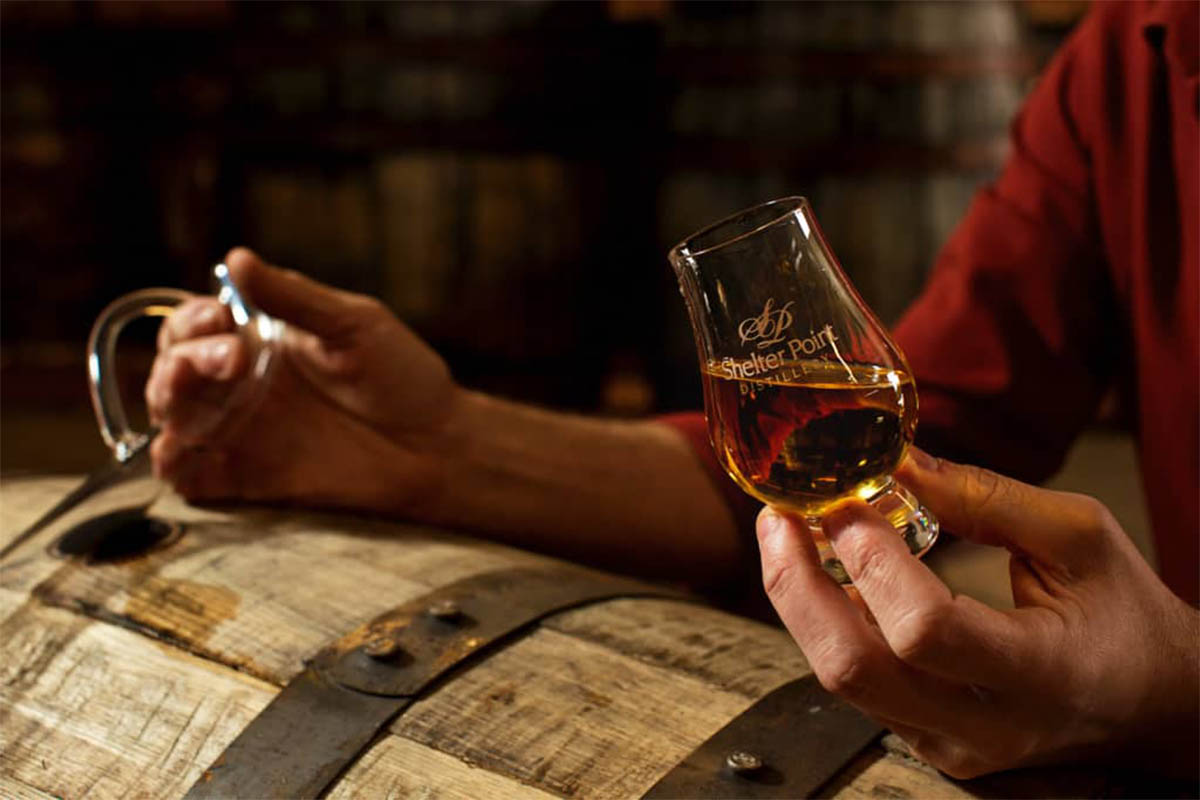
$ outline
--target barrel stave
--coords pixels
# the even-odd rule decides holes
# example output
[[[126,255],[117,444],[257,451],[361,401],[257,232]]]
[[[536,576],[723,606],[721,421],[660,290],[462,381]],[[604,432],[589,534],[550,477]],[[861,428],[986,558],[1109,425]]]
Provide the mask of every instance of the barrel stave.
[[[544,626],[646,662],[671,669],[709,683],[719,689],[756,699],[784,683],[809,672],[808,665],[800,650],[782,629],[751,620],[735,617],[714,608],[665,599],[643,598],[639,599],[618,599],[566,612],[547,619]]]
[[[411,707],[393,723],[392,731],[494,772],[568,796],[580,794],[596,798],[624,798],[640,796],[668,769],[751,703],[746,697],[717,689],[710,684],[543,627],[462,673]]]
[[[152,513],[189,524],[187,535],[168,547],[119,564],[89,565],[53,558],[36,538],[0,563],[0,794],[18,796],[179,797],[317,650],[375,616],[465,576],[554,560],[423,528],[350,517],[249,509],[195,509],[168,495]],[[627,598],[560,613],[449,674],[398,717],[332,788],[331,797],[431,794],[448,797],[631,797],[643,792],[714,732],[776,686],[809,670],[793,641],[776,628],[677,601]],[[872,746],[826,787],[826,795],[845,798],[1109,795],[1139,784],[1113,783],[1099,770],[1028,771],[957,783],[903,754]],[[54,479],[0,484],[0,543],[10,541],[75,481]]]
[[[188,523],[187,534],[172,546],[123,563],[89,564],[55,559],[36,547],[9,560],[26,559],[10,574],[14,591],[34,592],[46,604],[69,608],[88,608],[89,612],[175,642],[190,651],[237,668],[281,686],[301,671],[305,661],[329,642],[383,612],[461,578],[518,565],[548,563],[546,558],[426,529],[318,514],[289,515],[278,512],[256,512],[221,521],[199,520]],[[153,510],[167,520],[185,516],[177,499],[169,498]]]
[[[480,800],[484,798],[504,798],[508,800],[551,800],[557,796],[535,787],[516,782],[507,777],[480,768],[397,735],[387,735],[377,742],[351,767],[326,796],[328,800],[356,800],[360,798],[407,797],[434,797],[440,800]]]
[[[168,797],[182,795],[203,770],[269,701],[277,689],[269,684],[154,641],[137,633],[62,610],[31,603],[20,606],[0,624],[0,774],[60,797]]]
[[[0,796],[9,800],[62,800],[57,797],[7,775],[0,774]]]

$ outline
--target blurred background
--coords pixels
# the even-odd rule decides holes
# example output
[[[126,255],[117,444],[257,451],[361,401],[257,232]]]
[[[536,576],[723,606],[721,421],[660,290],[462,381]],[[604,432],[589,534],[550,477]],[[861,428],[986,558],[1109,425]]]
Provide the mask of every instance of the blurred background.
[[[1046,60],[1087,7],[1076,0],[945,2],[684,2],[677,0],[272,3],[222,0],[22,2],[0,4],[2,171],[1,441],[4,471],[87,471],[104,457],[87,405],[82,353],[90,323],[109,299],[151,284],[206,290],[208,269],[235,243],[331,284],[378,296],[446,356],[458,378],[468,385],[538,404],[620,416],[697,407],[701,401],[690,332],[664,252],[693,230],[750,204],[785,194],[807,194],[851,278],[884,322],[893,323],[915,293],[974,190],[996,173],[1005,155],[1007,125]],[[120,358],[127,394],[136,397],[152,356],[153,323],[132,331]],[[1102,434],[1101,450],[1082,460],[1132,463],[1126,442]],[[1100,476],[1137,491],[1129,470]]]

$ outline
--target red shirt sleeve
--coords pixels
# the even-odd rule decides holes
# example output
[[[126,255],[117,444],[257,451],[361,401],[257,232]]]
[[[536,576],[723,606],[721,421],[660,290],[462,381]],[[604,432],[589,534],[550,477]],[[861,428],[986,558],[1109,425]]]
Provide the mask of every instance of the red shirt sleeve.
[[[1092,418],[1101,393],[1110,381],[1117,326],[1111,325],[1114,301],[1096,229],[1088,157],[1072,116],[1072,82],[1076,72],[1079,41],[1090,36],[1086,20],[1053,60],[1012,127],[1012,152],[999,178],[976,195],[964,219],[941,253],[923,293],[910,307],[893,332],[917,379],[920,407],[917,443],[937,454],[990,468],[1034,483],[1046,479],[1058,468],[1069,444]],[[751,526],[760,504],[743,493],[724,473],[713,452],[702,414],[673,414],[660,419],[686,436],[741,525]]]
[[[1087,155],[1077,137],[1069,108],[1069,87],[1074,68],[1073,47],[1069,42],[1054,60],[1012,127],[1012,152],[998,181],[978,192],[966,216],[941,253],[925,289],[893,331],[917,379],[920,406],[918,442],[932,452],[1035,482],[1048,478],[1059,465],[1068,445],[1089,421],[1108,378],[1111,349],[1104,324],[1111,307],[1091,206]],[[724,474],[713,452],[702,414],[676,414],[660,418],[686,436],[741,525],[751,526],[760,504],[746,495]]]
[[[730,510],[739,531],[753,531],[756,517],[763,504],[744,492],[737,486],[720,465],[713,450],[705,417],[699,412],[667,414],[657,420],[676,429],[687,439],[717,491],[721,494]]]
[[[1101,393],[1113,383],[1133,392],[1144,483],[1164,580],[1187,601],[1197,602],[1198,458],[1196,444],[1200,289],[1197,171],[1200,69],[1195,3],[1097,3],[1052,61],[1012,126],[1011,155],[997,180],[977,194],[962,222],[939,256],[925,289],[893,331],[916,376],[920,401],[918,443],[933,452],[1033,482],[1043,481],[1057,469],[1070,443],[1092,419]],[[727,497],[736,490],[722,478],[699,416],[679,424]],[[730,504],[740,510],[748,501],[737,497]]]
[[[963,221],[942,251],[925,289],[893,331],[916,376],[920,403],[918,443],[941,456],[983,465],[1027,481],[1040,482],[1054,473],[1073,439],[1093,418],[1100,395],[1110,381],[1120,343],[1115,300],[1097,229],[1088,153],[1073,115],[1073,85],[1090,77],[1078,73],[1077,52],[1090,35],[1094,17],[1083,22],[1054,59],[1013,124],[1010,156],[999,178],[976,195]]]

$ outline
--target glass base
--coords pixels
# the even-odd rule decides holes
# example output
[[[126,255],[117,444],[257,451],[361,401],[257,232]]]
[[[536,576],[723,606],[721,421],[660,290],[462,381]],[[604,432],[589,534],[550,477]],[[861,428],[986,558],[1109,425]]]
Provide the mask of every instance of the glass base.
[[[923,556],[936,541],[939,530],[938,521],[917,500],[914,495],[898,483],[893,482],[867,501],[888,520],[904,539],[911,553],[918,557]],[[851,585],[852,581],[823,533],[820,517],[808,517],[808,523],[824,570],[840,584]]]

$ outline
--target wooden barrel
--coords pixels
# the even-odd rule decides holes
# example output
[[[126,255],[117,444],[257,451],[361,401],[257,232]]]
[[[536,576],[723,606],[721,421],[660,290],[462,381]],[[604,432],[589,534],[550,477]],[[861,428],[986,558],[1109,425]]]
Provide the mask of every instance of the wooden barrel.
[[[93,564],[53,557],[36,537],[0,562],[0,796],[22,798],[181,797],[320,649],[381,613],[472,575],[555,564],[554,560],[432,529],[352,517],[258,509],[200,510],[166,495],[150,513],[185,525],[185,533],[166,547],[117,563]],[[332,785],[328,797],[640,797],[705,741],[773,689],[808,672],[807,662],[780,629],[680,600],[623,597],[548,616],[425,689],[363,749]],[[885,738],[851,759],[821,791],[834,797],[1102,796],[1115,792],[1114,776],[1081,771],[1021,772],[966,783],[950,781]],[[76,482],[62,478],[8,480],[0,486],[0,549]]]

